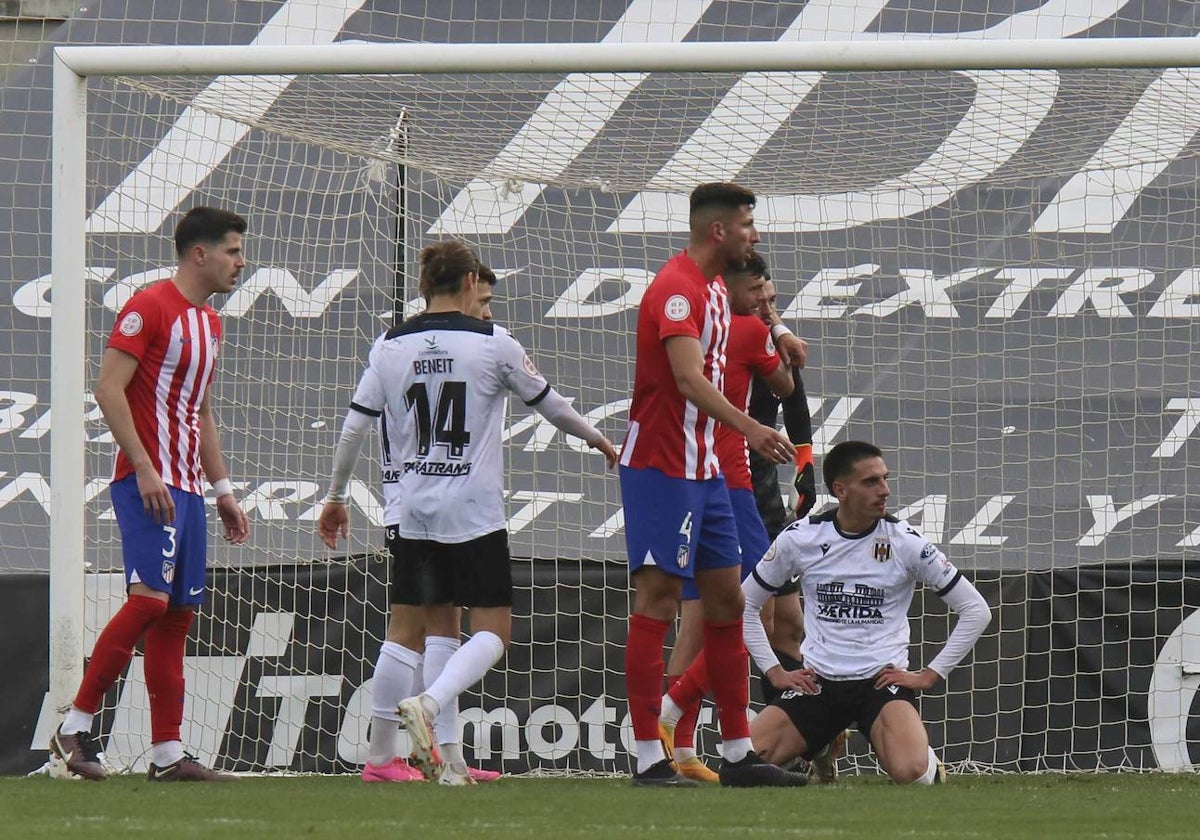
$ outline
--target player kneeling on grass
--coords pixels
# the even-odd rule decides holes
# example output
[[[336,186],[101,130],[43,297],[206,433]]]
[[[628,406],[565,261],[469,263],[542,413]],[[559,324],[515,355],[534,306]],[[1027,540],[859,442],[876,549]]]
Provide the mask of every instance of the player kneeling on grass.
[[[327,508],[345,504],[348,482],[370,421],[386,410],[391,419],[398,477],[392,589],[407,604],[421,607],[426,637],[458,640],[460,607],[469,608],[472,636],[448,656],[439,675],[420,695],[402,700],[396,712],[411,737],[414,762],[427,778],[454,785],[474,783],[460,755],[443,760],[433,728],[436,718],[443,732],[457,725],[455,698],[482,678],[504,653],[511,635],[512,578],[504,509],[501,435],[506,393],[515,393],[560,430],[580,438],[605,455],[611,468],[618,461],[614,446],[547,383],[516,340],[503,327],[467,315],[477,299],[479,260],[466,244],[450,240],[427,247],[421,253],[421,284],[429,293],[429,308],[389,331],[374,344],[336,450]],[[336,518],[323,512],[319,528],[327,545],[348,534],[348,517]]]
[[[826,485],[839,504],[834,510],[797,521],[783,531],[743,584],[745,603],[744,633],[748,649],[768,680],[783,692],[750,724],[754,749],[766,760],[783,766],[800,755],[811,760],[852,723],[869,739],[882,768],[894,782],[928,784],[944,781],[944,769],[931,748],[916,706],[916,693],[934,687],[965,657],[990,621],[990,608],[977,590],[934,545],[908,523],[887,514],[888,471],[880,450],[869,442],[849,441],[838,444],[824,457],[823,472]],[[801,647],[806,668],[785,672],[769,643],[758,613],[768,598],[791,578],[798,578],[805,604],[805,637]],[[959,617],[942,651],[921,671],[908,671],[909,626],[908,611],[918,581],[934,590]]]

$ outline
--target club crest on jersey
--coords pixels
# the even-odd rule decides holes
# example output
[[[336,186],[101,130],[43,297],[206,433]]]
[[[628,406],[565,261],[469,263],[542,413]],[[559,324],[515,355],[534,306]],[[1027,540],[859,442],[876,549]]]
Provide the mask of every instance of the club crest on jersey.
[[[874,540],[873,556],[876,561],[881,563],[886,562],[891,559],[892,553],[892,548],[889,540],[885,538],[878,538]]]
[[[523,359],[523,366],[526,373],[532,377],[538,377],[540,374],[532,360],[526,355]]]
[[[131,337],[140,333],[143,327],[143,320],[141,315],[136,312],[129,312],[121,321],[119,327],[119,331],[123,336]]]
[[[165,583],[171,583],[174,577],[175,565],[174,561],[169,560],[165,560],[162,565],[162,578]]]
[[[768,334],[765,345],[765,351],[767,356],[772,356],[776,355],[776,346],[772,337]]]
[[[664,313],[667,318],[672,321],[681,321],[687,318],[690,314],[690,304],[685,296],[676,294],[670,297],[666,302],[664,308]]]
[[[682,569],[687,567],[689,559],[689,548],[688,544],[681,544],[678,549],[676,558],[678,567]]]

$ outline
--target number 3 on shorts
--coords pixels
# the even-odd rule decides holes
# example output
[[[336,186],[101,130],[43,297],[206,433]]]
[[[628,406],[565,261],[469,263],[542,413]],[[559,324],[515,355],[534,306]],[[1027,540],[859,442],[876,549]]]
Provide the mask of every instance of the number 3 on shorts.
[[[162,557],[170,558],[175,556],[177,549],[176,537],[177,529],[173,526],[163,526],[163,529],[167,536],[168,540],[168,545],[162,549]]]

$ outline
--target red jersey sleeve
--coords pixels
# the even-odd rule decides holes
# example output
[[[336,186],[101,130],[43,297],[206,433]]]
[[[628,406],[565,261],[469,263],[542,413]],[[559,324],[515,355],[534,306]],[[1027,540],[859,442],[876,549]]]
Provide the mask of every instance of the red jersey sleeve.
[[[110,335],[107,346],[125,352],[142,361],[159,325],[160,313],[157,296],[137,293],[126,304],[121,311]]]
[[[776,370],[780,362],[780,358],[767,325],[756,317],[751,316],[748,322],[754,325],[751,329],[751,348],[750,363],[751,367],[757,375],[764,377],[768,376]]]
[[[688,278],[676,275],[660,277],[660,281],[652,286],[653,293],[642,305],[651,304],[659,341],[675,336],[686,336],[699,339],[704,324],[706,300],[704,291]]]

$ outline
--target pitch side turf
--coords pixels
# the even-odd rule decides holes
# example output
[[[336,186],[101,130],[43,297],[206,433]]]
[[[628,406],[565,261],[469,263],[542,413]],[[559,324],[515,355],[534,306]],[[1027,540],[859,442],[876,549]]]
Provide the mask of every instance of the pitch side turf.
[[[952,776],[948,786],[900,789],[877,778],[847,778],[833,786],[783,790],[652,790],[631,788],[626,779],[507,779],[470,788],[444,788],[426,784],[364,784],[356,777],[245,778],[230,784],[153,785],[140,777],[116,777],[102,783],[16,778],[0,778],[0,837],[189,837],[254,838],[273,837],[434,838],[464,836],[496,838],[690,838],[766,836],[857,838],[1182,838],[1200,837],[1200,775]]]

